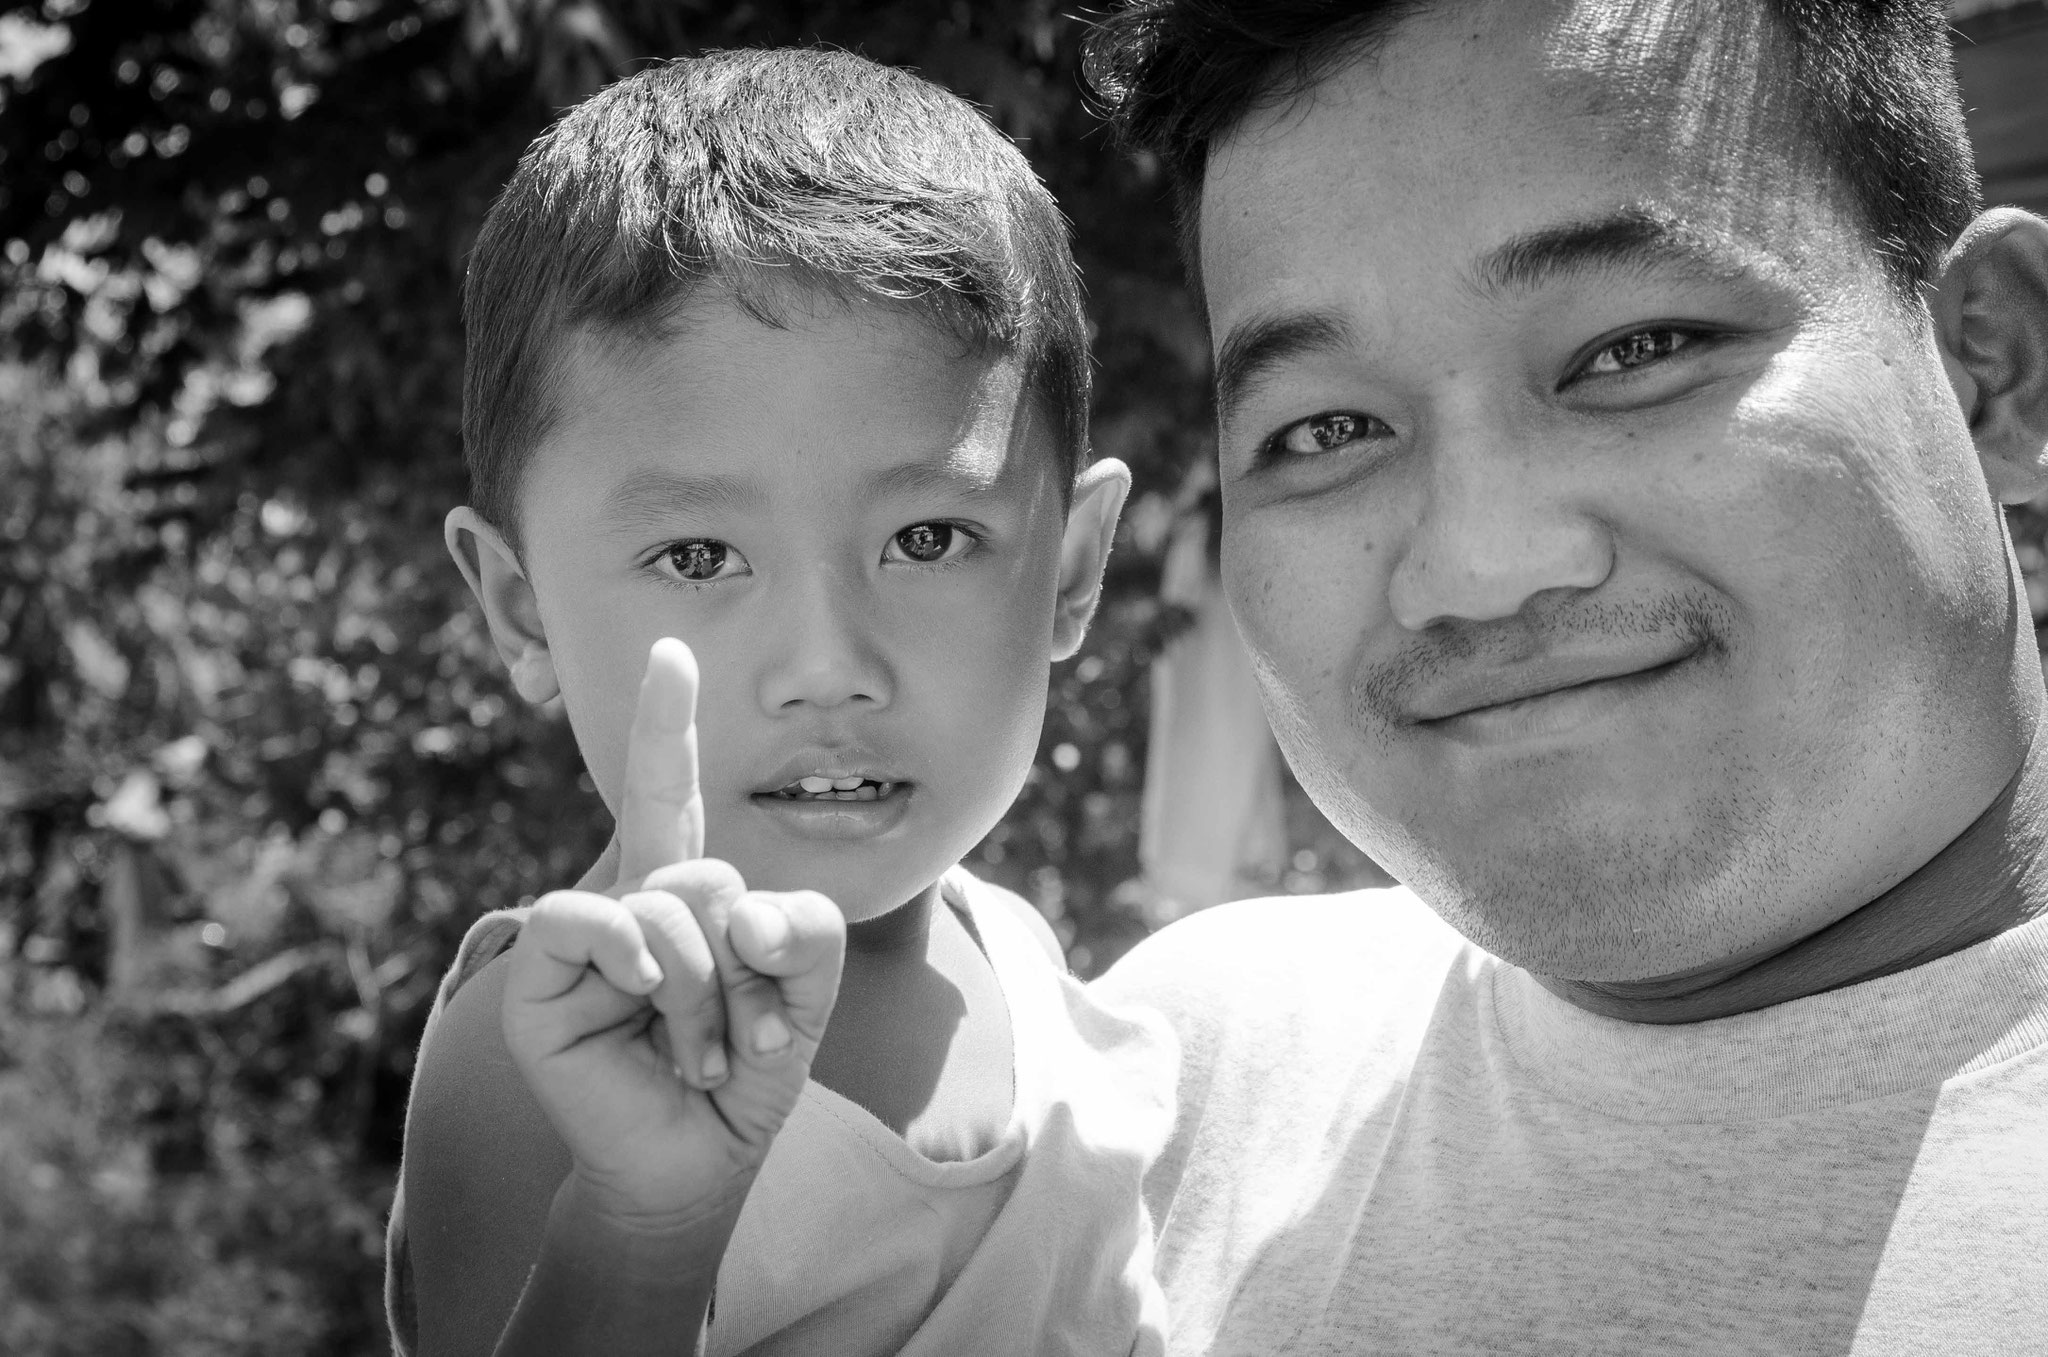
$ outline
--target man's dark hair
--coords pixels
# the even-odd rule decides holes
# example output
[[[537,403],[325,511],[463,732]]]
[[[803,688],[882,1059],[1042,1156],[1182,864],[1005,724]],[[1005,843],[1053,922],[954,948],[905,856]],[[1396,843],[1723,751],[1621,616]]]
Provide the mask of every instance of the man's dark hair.
[[[1947,19],[1940,0],[1756,0],[1779,30],[1803,128],[1847,194],[1895,283],[1909,293],[1925,279],[1942,253],[1979,209],[1979,187],[1964,122]],[[1366,54],[1396,23],[1443,0],[1135,0],[1100,23],[1087,42],[1088,79],[1126,144],[1160,156],[1176,189],[1183,247],[1191,275],[1196,272],[1196,221],[1208,148],[1253,110],[1296,97],[1341,64]]]
[[[485,221],[471,256],[463,294],[467,349],[462,429],[475,509],[518,546],[518,492],[527,461],[560,416],[565,345],[584,335],[615,346],[657,339],[697,290],[712,285],[760,322],[780,326],[816,300],[911,307],[973,351],[1021,356],[1030,388],[1054,422],[1063,488],[1070,486],[1086,445],[1090,384],[1086,324],[1065,218],[1020,152],[966,101],[915,76],[837,50],[732,50],[668,62],[619,81],[572,109],[531,144]]]

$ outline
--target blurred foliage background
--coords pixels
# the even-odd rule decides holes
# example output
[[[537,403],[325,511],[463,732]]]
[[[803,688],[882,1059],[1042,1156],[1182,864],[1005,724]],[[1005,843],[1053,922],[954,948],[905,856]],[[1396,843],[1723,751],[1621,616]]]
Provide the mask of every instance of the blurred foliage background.
[[[1112,154],[1078,81],[1079,23],[1046,0],[779,0],[43,0],[0,8],[0,861],[0,1353],[359,1354],[381,1352],[380,1253],[414,1045],[438,974],[471,917],[576,880],[610,829],[561,720],[513,696],[440,542],[440,515],[460,500],[458,283],[472,233],[521,149],[555,112],[648,58],[723,46],[824,41],[915,68],[972,98],[1025,147],[1074,220],[1098,334],[1097,448],[1130,462],[1139,482],[1088,650],[1057,671],[1039,768],[1012,816],[977,850],[973,865],[1039,904],[1085,975],[1095,973],[1148,927],[1136,856],[1149,662],[1177,622],[1157,594],[1166,536],[1204,497],[1206,343],[1179,277],[1156,167]],[[1280,890],[1347,884],[1372,870],[1296,797],[1298,850]]]
[[[1179,277],[1158,167],[1111,151],[1080,90],[1080,21],[1044,0],[0,0],[0,1351],[9,1354],[366,1354],[382,1352],[381,1251],[413,1050],[436,977],[470,918],[575,880],[609,831],[563,721],[512,696],[439,539],[440,515],[460,499],[458,286],[468,241],[519,152],[556,111],[648,58],[722,46],[824,41],[915,68],[976,100],[1024,146],[1073,219],[1098,334],[1097,449],[1130,462],[1138,482],[1088,649],[1056,672],[1040,765],[1017,808],[972,859],[1051,917],[1080,973],[1094,974],[1149,926],[1136,853],[1150,662],[1180,621],[1159,599],[1160,560],[1176,522],[1205,508],[1206,342]],[[1317,890],[1373,879],[1375,869],[1294,795],[1290,869],[1270,889]],[[2041,516],[2023,510],[2015,525],[2030,573],[2043,563]]]

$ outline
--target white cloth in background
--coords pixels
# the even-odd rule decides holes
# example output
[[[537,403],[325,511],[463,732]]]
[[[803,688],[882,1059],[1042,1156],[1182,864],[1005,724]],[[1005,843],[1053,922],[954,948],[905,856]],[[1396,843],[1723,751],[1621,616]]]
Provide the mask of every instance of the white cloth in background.
[[[1463,940],[1407,891],[1399,890],[1235,903],[1180,922],[1141,944],[1095,986],[1107,1001],[1162,1009],[1183,1041],[1177,1132],[1148,1183],[1177,1357],[1201,1354],[1851,1354],[1855,1356],[2048,1354],[2048,917],[1904,973],[1723,1020],[1670,1027],[1626,1023],[1582,1012]]]
[[[1162,599],[1193,611],[1194,624],[1171,642],[1151,668],[1151,708],[1139,849],[1141,865],[1162,920],[1271,888],[1285,869],[1288,846],[1279,752],[1266,722],[1256,684],[1210,555],[1208,516],[1195,513],[1182,519],[1169,542],[1162,579]]]

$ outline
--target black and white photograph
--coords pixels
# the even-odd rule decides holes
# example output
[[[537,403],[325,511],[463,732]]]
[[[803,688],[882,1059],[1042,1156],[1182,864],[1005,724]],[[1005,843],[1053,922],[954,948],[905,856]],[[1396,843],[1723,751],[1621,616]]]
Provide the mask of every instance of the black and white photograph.
[[[0,1357],[2048,1357],[2048,0],[0,0]]]

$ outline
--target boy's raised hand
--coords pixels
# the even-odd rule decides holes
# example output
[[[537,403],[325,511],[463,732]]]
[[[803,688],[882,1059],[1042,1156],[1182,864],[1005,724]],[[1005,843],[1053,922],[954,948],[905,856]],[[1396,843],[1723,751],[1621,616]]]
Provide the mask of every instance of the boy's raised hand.
[[[801,1089],[835,1000],[844,953],[844,920],[836,906],[816,892],[749,892],[730,864],[701,858],[704,831],[693,722],[698,672],[689,648],[666,638],[652,647],[633,725],[619,813],[620,876],[609,892],[558,891],[537,902],[510,953],[503,1002],[504,1034],[512,1056],[573,1158],[572,1182],[584,1204],[635,1230],[688,1229],[699,1222],[730,1221]]]

